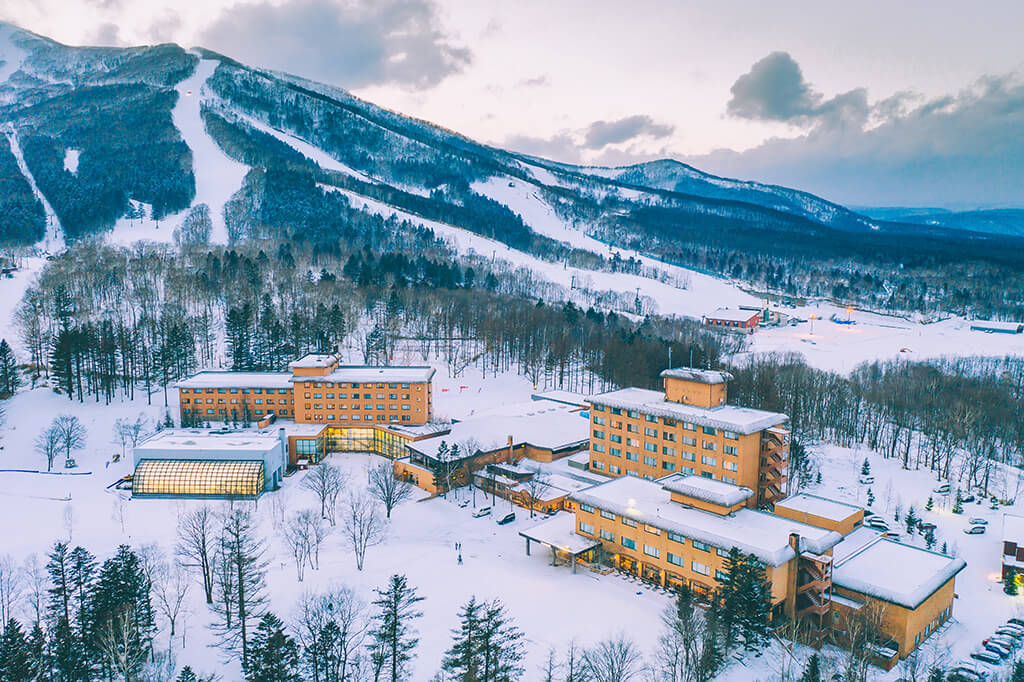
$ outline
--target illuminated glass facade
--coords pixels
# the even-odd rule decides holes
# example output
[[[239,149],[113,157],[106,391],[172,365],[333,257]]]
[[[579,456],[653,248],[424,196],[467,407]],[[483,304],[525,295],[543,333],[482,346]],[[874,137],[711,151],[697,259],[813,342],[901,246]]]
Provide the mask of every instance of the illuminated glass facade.
[[[141,460],[135,470],[132,489],[133,498],[150,496],[240,498],[256,499],[264,488],[264,462],[259,460]]]
[[[405,443],[409,440],[400,435],[372,427],[367,428],[359,427],[328,427],[326,434],[326,452],[372,452],[393,459],[405,456]]]

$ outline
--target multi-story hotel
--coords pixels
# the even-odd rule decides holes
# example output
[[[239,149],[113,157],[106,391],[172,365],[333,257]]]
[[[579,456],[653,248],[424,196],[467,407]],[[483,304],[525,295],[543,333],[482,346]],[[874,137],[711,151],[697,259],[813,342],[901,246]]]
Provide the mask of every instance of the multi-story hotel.
[[[844,643],[854,624],[861,628],[865,613],[874,613],[872,625],[877,631],[872,649],[876,663],[888,668],[912,651],[951,616],[955,577],[966,566],[963,560],[893,541],[862,526],[863,508],[802,493],[775,504],[775,514],[753,510],[744,505],[755,494],[749,489],[702,477],[676,473],[655,481],[623,476],[569,495],[575,509],[575,524],[564,537],[546,538],[543,525],[520,534],[530,540],[557,547],[573,547],[573,555],[610,564],[667,588],[686,584],[698,595],[713,595],[728,578],[724,563],[733,547],[763,563],[770,586],[773,621],[800,621],[808,638]],[[557,526],[560,518],[546,523]]]
[[[784,414],[726,405],[728,382],[734,377],[726,372],[678,368],[663,371],[664,392],[631,387],[595,395],[587,399],[591,406],[591,469],[610,476],[630,475],[652,480],[674,473],[691,474],[747,488],[756,492],[745,503],[750,507],[773,503],[786,495],[789,445],[788,417]]]

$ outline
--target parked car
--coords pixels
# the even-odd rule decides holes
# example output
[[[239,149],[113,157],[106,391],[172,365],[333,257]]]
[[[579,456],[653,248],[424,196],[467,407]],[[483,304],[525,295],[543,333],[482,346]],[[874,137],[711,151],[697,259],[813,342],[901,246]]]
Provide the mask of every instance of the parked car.
[[[973,525],[988,525],[988,520],[980,517],[973,517],[968,519],[969,523]]]
[[[933,531],[937,529],[937,524],[930,522],[921,522],[917,525],[922,532],[929,530]]]
[[[1024,633],[1016,629],[1006,626],[1001,626],[995,630],[995,634],[1008,637],[1017,642],[1024,636]]]
[[[987,641],[990,643],[995,643],[1000,645],[1012,652],[1017,648],[1018,644],[1016,641],[1003,635],[993,634]]]
[[[862,476],[859,478],[859,482],[866,485],[875,483],[875,480],[873,476]]]
[[[994,652],[1002,658],[1005,659],[1009,657],[1011,650],[1010,648],[995,642],[984,640],[983,642],[983,646],[986,650]]]
[[[984,534],[986,531],[986,527],[981,525],[973,525],[963,530],[964,534],[972,534],[970,535],[979,534]]]
[[[985,663],[993,665],[999,665],[1002,661],[1000,656],[991,651],[980,649],[970,654],[970,658]]]
[[[881,517],[875,516],[865,521],[865,525],[872,528],[877,530],[886,531],[889,529],[888,525]]]
[[[480,518],[491,514],[491,507],[483,507],[474,511],[472,515],[475,518]]]
[[[973,666],[968,667],[967,663],[962,663],[955,666],[951,669],[947,680],[962,680],[965,682],[980,682],[986,680],[988,677],[987,673]]]
[[[470,500],[464,500],[460,502],[459,501],[458,506],[461,508],[465,508],[469,506],[470,502]]]
[[[1009,622],[1004,625],[1000,627],[1008,628],[1016,631],[1020,633],[1024,637],[1024,626],[1019,625]]]
[[[1008,619],[1007,623],[1017,625],[1024,627],[1024,619],[1012,617]]]
[[[509,523],[514,522],[516,518],[515,512],[510,512],[497,521],[498,525],[505,525]]]
[[[951,493],[951,486],[947,483],[943,483],[933,489],[933,493],[944,495]]]
[[[961,502],[975,502],[976,500],[975,496],[971,493],[968,493],[961,495]]]

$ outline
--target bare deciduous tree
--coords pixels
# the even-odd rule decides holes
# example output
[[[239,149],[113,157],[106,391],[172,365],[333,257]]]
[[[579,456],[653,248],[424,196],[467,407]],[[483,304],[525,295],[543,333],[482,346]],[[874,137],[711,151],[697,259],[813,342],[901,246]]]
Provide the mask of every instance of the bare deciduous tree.
[[[53,419],[52,426],[59,435],[60,448],[64,450],[66,460],[70,460],[72,452],[79,450],[85,447],[87,435],[87,431],[77,416],[73,415],[60,415]]]
[[[372,498],[364,494],[354,494],[349,499],[344,510],[344,536],[347,543],[353,551],[356,559],[357,569],[361,571],[363,567],[365,555],[368,547],[379,544],[384,538],[386,527],[386,520],[380,515],[378,503]]]
[[[624,634],[620,633],[614,637],[603,640],[591,648],[586,650],[583,655],[583,666],[590,681],[597,682],[629,682],[633,680],[640,680],[646,671],[641,654],[635,643]]]
[[[523,483],[523,488],[528,498],[530,517],[533,518],[535,513],[536,503],[543,500],[545,495],[551,491],[547,476],[539,472],[535,472],[527,481]]]
[[[24,586],[24,578],[22,569],[15,562],[11,555],[7,554],[0,557],[0,622],[7,623],[14,617],[14,613],[23,596]]]
[[[408,482],[395,478],[392,466],[387,463],[381,463],[371,468],[369,473],[370,483],[369,488],[371,495],[375,498],[384,506],[387,518],[390,519],[390,514],[395,507],[412,496],[414,489]]]
[[[188,578],[183,566],[177,561],[170,560],[156,544],[148,544],[141,547],[138,553],[147,577],[150,582],[151,596],[157,611],[162,614],[167,621],[169,630],[169,638],[172,643],[176,632],[176,624],[181,613],[188,590]]]
[[[128,447],[135,448],[148,432],[150,423],[145,414],[140,412],[134,420],[127,418],[120,418],[115,420],[114,429],[114,439],[121,447],[121,455],[124,459]]]
[[[30,554],[23,564],[22,571],[34,618],[36,622],[43,622],[44,607],[50,585],[49,576],[44,566],[39,560],[38,555]]]
[[[329,682],[354,682],[359,679],[364,660],[361,656],[369,622],[366,604],[348,587],[340,587],[323,594],[305,594],[300,602],[295,627],[296,635],[304,653],[304,665],[307,679]]]
[[[217,547],[215,514],[211,508],[204,505],[179,515],[176,552],[183,566],[198,571],[202,583],[207,604],[213,604],[213,578],[215,553]]]
[[[338,497],[347,484],[346,476],[339,468],[332,464],[324,462],[308,471],[302,482],[303,487],[313,492],[319,500],[321,517],[328,519],[332,527],[336,525],[336,513]]]
[[[36,452],[44,457],[47,463],[47,471],[51,471],[53,463],[57,455],[61,450],[61,435],[53,423],[38,435],[35,441],[35,448]]]
[[[110,613],[103,615],[100,625],[94,637],[94,644],[104,663],[109,669],[115,672],[126,681],[132,680],[145,663],[149,655],[149,647],[137,646],[140,634],[134,610],[130,605],[124,604]]]
[[[300,511],[295,513],[287,519],[282,530],[282,537],[295,563],[297,574],[297,580],[301,583],[304,579],[304,572],[311,553],[310,527],[304,512]]]

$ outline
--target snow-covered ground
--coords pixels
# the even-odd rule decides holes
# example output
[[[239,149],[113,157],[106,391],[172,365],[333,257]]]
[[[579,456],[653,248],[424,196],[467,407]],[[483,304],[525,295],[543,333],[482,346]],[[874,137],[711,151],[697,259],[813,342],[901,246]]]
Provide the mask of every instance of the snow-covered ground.
[[[39,189],[31,172],[24,159],[16,131],[13,125],[9,124],[2,129],[7,138],[20,170],[29,184],[33,192],[43,207],[47,223],[46,232],[41,246],[45,252],[58,252],[64,248],[64,234],[58,218],[50,203]]]
[[[11,76],[20,69],[22,64],[27,56],[27,52],[12,42],[11,37],[18,30],[12,24],[4,24],[0,26],[0,84],[6,83]]]
[[[210,242],[225,244],[228,240],[223,211],[225,203],[239,190],[249,167],[228,157],[207,132],[200,113],[200,106],[206,81],[212,75],[218,64],[218,60],[201,59],[192,75],[177,85],[178,100],[172,112],[174,123],[192,152],[196,189],[196,195],[192,205],[204,203],[209,207],[213,226]],[[179,222],[187,214],[187,210],[179,215]]]
[[[26,355],[19,330],[14,323],[14,315],[21,303],[24,293],[30,284],[34,282],[45,263],[45,259],[39,256],[21,258],[20,262],[21,268],[13,273],[11,278],[0,278],[0,337],[5,338],[20,361],[27,361]]]
[[[65,170],[73,174],[77,174],[80,156],[80,150],[74,149],[65,149],[64,166]]]

